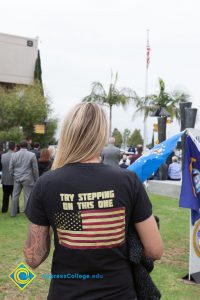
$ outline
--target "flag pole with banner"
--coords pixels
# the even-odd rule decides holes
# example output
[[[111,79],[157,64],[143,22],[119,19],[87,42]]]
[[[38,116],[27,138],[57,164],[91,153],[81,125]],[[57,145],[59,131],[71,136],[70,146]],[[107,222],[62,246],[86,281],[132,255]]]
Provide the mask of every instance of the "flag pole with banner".
[[[150,50],[151,52],[149,41],[149,29],[147,29],[147,36],[146,53],[146,69],[145,86],[145,103],[146,101],[146,100],[148,92],[148,71],[150,60]],[[144,130],[143,134],[144,134],[143,147],[144,151],[146,149],[147,137],[147,129],[146,120],[146,116],[144,116]]]
[[[171,137],[147,151],[132,164],[127,168],[127,169],[136,173],[140,180],[143,182],[149,178],[160,166],[160,165],[164,163],[176,146],[178,141],[185,131],[183,131]]]
[[[188,129],[185,144],[185,148],[184,163],[182,183],[181,189],[180,200],[180,207],[186,208],[190,208],[190,232],[189,267],[189,272],[188,279],[200,284],[200,142],[200,130],[192,129]]]

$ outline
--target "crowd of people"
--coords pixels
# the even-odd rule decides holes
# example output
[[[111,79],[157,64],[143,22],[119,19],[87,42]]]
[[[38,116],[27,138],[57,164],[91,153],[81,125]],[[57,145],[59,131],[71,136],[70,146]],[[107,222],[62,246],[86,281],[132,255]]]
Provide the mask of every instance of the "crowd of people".
[[[19,199],[22,189],[24,194],[24,209],[25,209],[30,195],[34,185],[39,176],[40,176],[50,169],[52,164],[53,158],[51,149],[40,149],[40,144],[36,142],[31,150],[29,143],[25,140],[17,145],[11,141],[8,144],[8,149],[5,153],[1,153],[0,162],[0,171],[2,172],[1,179],[3,193],[2,206],[2,213],[7,213],[9,206],[9,199],[12,199],[11,208],[11,216],[14,217],[20,212],[19,207]]]
[[[143,152],[143,146],[141,145],[137,145],[136,147],[130,146],[127,152],[121,152],[119,148],[115,146],[115,140],[113,136],[109,140],[108,146],[103,149],[102,156],[102,161],[106,164],[119,167],[126,169],[130,165],[135,162],[138,158],[142,156]],[[149,179],[162,180],[168,180],[179,181],[181,180],[182,172],[182,166],[177,156],[175,156],[173,152],[168,158],[166,162],[167,163],[162,164],[159,168]]]
[[[18,145],[11,141],[8,144],[8,151],[0,155],[0,171],[2,172],[2,176],[1,180],[3,192],[2,209],[2,213],[8,212],[9,201],[12,197],[11,216],[15,216],[19,211],[19,199],[22,189],[24,193],[24,207],[26,207],[27,202],[33,187],[38,177],[47,171],[51,169],[52,163],[55,156],[55,149],[50,146],[48,149],[40,149],[40,144],[37,142],[34,143],[32,149],[27,141],[23,141]],[[142,145],[138,145],[135,147],[131,146],[126,153],[121,152],[119,148],[115,146],[115,137],[110,137],[108,144],[103,150],[101,154],[101,161],[106,164],[119,167],[125,169],[137,160],[142,155],[143,151]],[[181,180],[182,168],[177,156],[170,156],[166,163],[161,166],[149,179],[164,180],[172,180],[177,181]]]
[[[182,165],[178,157],[173,154],[175,153],[172,153],[168,158],[165,163],[162,164],[158,169],[149,179],[152,180],[152,179],[157,180],[165,180],[180,181],[182,177]]]
[[[121,151],[118,147],[115,146],[115,139],[114,137],[110,137],[108,143],[108,144],[103,150],[101,155],[102,161],[106,164],[113,166],[120,166],[120,167],[125,169],[134,162],[141,156],[142,156],[143,149],[142,145],[138,145],[135,147],[131,146],[126,153]]]

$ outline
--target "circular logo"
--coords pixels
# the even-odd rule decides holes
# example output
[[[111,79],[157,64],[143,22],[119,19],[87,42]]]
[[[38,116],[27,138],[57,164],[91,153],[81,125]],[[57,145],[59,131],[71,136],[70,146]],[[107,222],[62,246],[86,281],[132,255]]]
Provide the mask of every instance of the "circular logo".
[[[200,219],[195,223],[193,231],[193,245],[195,252],[198,257],[200,257]]]
[[[19,268],[21,269],[17,269],[14,273],[14,280],[19,284],[24,285],[28,283],[30,281],[29,272],[26,268]]]

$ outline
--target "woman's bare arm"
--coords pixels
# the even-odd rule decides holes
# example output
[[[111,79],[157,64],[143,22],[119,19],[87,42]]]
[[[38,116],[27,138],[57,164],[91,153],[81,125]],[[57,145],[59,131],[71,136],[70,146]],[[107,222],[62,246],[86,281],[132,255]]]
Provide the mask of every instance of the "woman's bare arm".
[[[42,226],[31,223],[30,222],[29,228],[28,235],[27,239],[25,243],[24,252],[26,262],[30,267],[35,268],[39,266],[48,256],[50,251],[50,227],[48,226]]]
[[[159,230],[158,229],[157,224],[154,217],[152,216],[143,222],[135,223],[135,227],[138,234],[143,245],[144,249],[144,255],[148,257],[150,257],[155,260],[159,260],[161,257],[163,252],[163,248],[162,241]]]

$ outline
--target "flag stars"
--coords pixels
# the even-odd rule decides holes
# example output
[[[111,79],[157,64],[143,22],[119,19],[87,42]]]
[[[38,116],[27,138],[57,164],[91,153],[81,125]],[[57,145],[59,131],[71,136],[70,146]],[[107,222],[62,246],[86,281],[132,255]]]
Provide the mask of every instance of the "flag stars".
[[[61,229],[68,230],[82,230],[81,219],[81,215],[79,212],[77,213],[72,212],[68,213],[69,212],[63,213],[64,212],[55,214],[55,222],[57,227]]]

